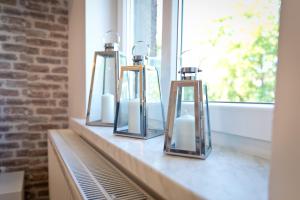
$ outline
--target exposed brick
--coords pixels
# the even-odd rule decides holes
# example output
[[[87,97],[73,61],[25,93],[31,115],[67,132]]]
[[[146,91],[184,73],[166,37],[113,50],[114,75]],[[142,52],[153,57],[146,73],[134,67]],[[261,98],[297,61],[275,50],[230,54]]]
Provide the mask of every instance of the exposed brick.
[[[0,122],[13,123],[14,121],[14,123],[27,121],[27,117],[24,115],[11,115],[7,116],[1,116],[0,118]]]
[[[18,96],[19,94],[18,90],[6,89],[4,89],[0,88],[0,96]]]
[[[46,76],[42,79],[46,80],[59,82],[64,81],[68,81],[68,77],[67,76],[55,75],[44,75]]]
[[[49,72],[49,67],[48,66],[38,65],[30,65],[29,67],[29,71],[32,72],[36,72],[45,73]]]
[[[58,129],[59,127],[58,125],[54,124],[50,124],[46,123],[48,124],[40,124],[30,125],[29,128],[30,131],[41,131],[51,129]]]
[[[34,19],[45,21],[47,21],[54,22],[55,20],[55,19],[54,15],[41,13],[39,12],[27,11],[23,14]]]
[[[12,157],[13,156],[13,152],[11,151],[0,151],[0,157],[1,159],[8,158]]]
[[[61,8],[57,7],[52,7],[51,12],[54,14],[68,15],[68,10],[66,9]]]
[[[16,0],[1,0],[0,3],[3,4],[12,5],[16,5]]]
[[[14,96],[4,96],[0,94],[0,129],[0,142],[1,146],[0,155],[0,166],[6,166],[5,171],[10,171],[25,170],[25,199],[49,199],[48,193],[47,152],[47,129],[68,128],[68,82],[68,31],[68,0],[0,0],[0,93]]]
[[[36,113],[39,114],[43,114],[50,115],[48,114],[52,115],[65,114],[67,113],[67,110],[62,108],[37,108]]]
[[[31,150],[29,153],[30,156],[34,157],[43,156],[47,156],[47,149],[34,149],[36,150]]]
[[[0,62],[0,69],[9,69],[10,67],[10,63],[6,62]]]
[[[68,117],[64,116],[52,116],[51,119],[51,121],[68,121]]]
[[[54,98],[68,98],[68,93],[66,92],[54,92],[53,95]]]
[[[33,57],[26,54],[20,54],[20,60],[28,63],[33,63],[34,61]]]
[[[13,127],[6,125],[0,125],[0,132],[4,132],[8,131]]]
[[[48,117],[42,116],[32,116],[28,118],[28,122],[31,123],[47,123],[48,121]]]
[[[59,57],[67,57],[68,55],[68,51],[64,50],[47,49],[43,49],[42,51],[42,55],[48,56]]]
[[[14,159],[9,159],[0,161],[0,166],[7,166],[5,167],[13,166],[17,166],[26,165],[29,161],[29,160],[25,158],[19,158],[21,159],[12,158]]]
[[[50,35],[51,38],[59,39],[63,39],[67,40],[68,39],[68,35],[66,34],[54,32],[51,32]]]
[[[38,147],[43,148],[47,148],[47,141],[40,141],[42,142],[38,142]]]
[[[39,54],[39,50],[38,48],[28,47],[23,45],[13,44],[3,44],[2,46],[3,50],[8,51],[19,52],[23,52],[29,54]]]
[[[4,113],[7,114],[20,114],[27,115],[32,114],[32,110],[26,107],[4,107],[3,110]]]
[[[21,5],[22,5],[27,9],[25,10],[29,10],[41,12],[47,12],[49,11],[49,7],[47,6],[35,3],[34,3],[31,1],[21,1]]]
[[[34,98],[48,98],[50,97],[50,93],[46,91],[39,91],[29,90],[25,90],[24,93],[26,95],[29,97]]]
[[[3,7],[2,10],[2,12],[6,14],[16,15],[19,16],[17,15],[22,15],[22,11],[20,9],[9,7]]]
[[[54,73],[67,73],[68,72],[68,68],[66,67],[56,67],[52,69],[51,72]]]
[[[17,158],[18,157],[24,157],[28,156],[29,152],[29,150],[27,149],[24,149],[16,151]]]
[[[68,49],[68,42],[61,42],[61,47],[64,49]]]
[[[17,60],[17,56],[14,54],[8,54],[0,53],[0,60]]]
[[[46,38],[47,34],[46,32],[39,30],[28,29],[30,30],[26,30],[26,36],[29,37],[35,37],[42,38]]]
[[[63,107],[68,107],[68,100],[60,100],[59,103],[60,106]]]
[[[16,142],[6,142],[4,143],[0,143],[0,149],[12,149],[19,148],[19,144]]]
[[[27,135],[27,139],[30,140],[37,140],[41,139],[41,134],[39,133],[28,133]]]
[[[14,69],[18,70],[27,71],[29,66],[27,65],[29,64],[23,62],[21,63],[14,63]]]
[[[5,135],[5,139],[8,140],[15,140],[26,139],[27,137],[27,133],[25,132],[21,132],[17,133],[6,133]]]
[[[29,38],[31,39],[27,39],[27,44],[31,45],[47,47],[57,47],[58,45],[58,43],[54,41],[50,40],[41,39],[33,38]]]
[[[17,43],[21,42],[19,43],[22,43],[26,42],[26,37],[22,35],[21,36],[19,35],[17,36],[15,36],[13,37],[15,42]]]
[[[0,71],[0,78],[5,79],[25,79],[27,76],[27,74],[22,72],[13,72],[9,71],[3,72],[5,71]]]
[[[7,99],[6,102],[7,105],[15,105],[13,106],[18,105],[24,105],[28,104],[28,101],[23,99]]]
[[[35,81],[40,80],[40,76],[36,74],[29,74],[27,78],[28,81]]]
[[[56,90],[61,88],[61,86],[57,84],[42,83],[38,82],[36,83],[32,83],[28,84],[29,89],[30,88],[37,89],[41,89],[46,90],[51,89]]]
[[[22,81],[18,80],[7,80],[6,82],[6,86],[10,88],[23,88],[27,87],[27,81],[23,81],[22,79]]]
[[[10,36],[6,35],[0,35],[0,41],[3,41],[1,42],[6,41],[10,39]]]
[[[35,22],[35,27],[37,28],[46,30],[51,31],[67,31],[65,26],[60,25],[56,24],[47,23],[43,22]]]
[[[28,26],[28,23],[24,18],[11,16],[1,16],[0,19],[1,22],[6,24],[10,24],[20,26]]]
[[[36,60],[38,63],[43,64],[61,64],[61,60],[52,58],[41,57],[37,57]]]
[[[60,16],[60,18],[59,16],[57,20],[58,22],[59,23],[64,25],[68,25],[68,18],[64,16]]]
[[[36,147],[35,142],[24,140],[22,143],[22,147],[25,148],[31,149]]]
[[[48,100],[42,99],[35,99],[31,100],[32,105],[37,106],[47,106],[48,104]]]

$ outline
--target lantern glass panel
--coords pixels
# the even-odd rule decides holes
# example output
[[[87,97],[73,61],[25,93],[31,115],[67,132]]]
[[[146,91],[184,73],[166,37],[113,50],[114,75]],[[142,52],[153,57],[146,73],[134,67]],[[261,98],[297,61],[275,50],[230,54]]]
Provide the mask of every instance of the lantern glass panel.
[[[120,82],[121,88],[120,100],[118,103],[119,110],[117,120],[117,131],[120,132],[126,132],[124,133],[131,132],[129,133],[140,135],[141,133],[140,120],[141,122],[141,108],[140,103],[141,105],[140,94],[140,70],[127,70],[123,72],[122,81]]]
[[[146,71],[146,106],[147,114],[146,112],[147,118],[146,116],[147,122],[147,131],[149,132],[158,131],[163,132],[164,128],[164,120],[162,106],[161,101],[160,86],[157,69],[153,67],[148,67],[150,68],[146,68],[145,73]]]
[[[196,151],[195,132],[196,132],[195,125],[194,92],[194,86],[179,86],[177,89],[175,108],[174,106],[175,111],[173,125],[173,131],[171,142],[171,147],[180,150],[192,151]]]
[[[99,52],[95,52],[94,63],[95,64],[93,70],[91,86],[88,112],[87,123],[89,125],[99,125],[102,123],[107,123],[112,124],[114,120],[115,107],[116,87],[116,81],[118,77],[118,70],[116,73],[116,67],[120,65],[116,62],[125,62],[126,64],[126,59],[123,55],[119,57],[119,52],[115,51],[103,51]]]

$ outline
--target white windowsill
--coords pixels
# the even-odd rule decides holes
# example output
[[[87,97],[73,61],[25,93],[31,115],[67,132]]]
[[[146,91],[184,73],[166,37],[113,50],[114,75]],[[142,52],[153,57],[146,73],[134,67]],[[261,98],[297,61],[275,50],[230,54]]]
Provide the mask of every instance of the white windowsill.
[[[163,143],[164,137],[162,136],[147,140],[142,140],[112,135],[112,128],[104,127],[95,127],[85,126],[85,119],[71,119],[70,125],[72,130],[76,132],[112,159],[138,179],[166,199],[245,199],[267,199],[268,193],[269,161],[264,159],[231,150],[214,145],[212,153],[206,160],[202,160],[172,156],[168,156],[163,153]]]

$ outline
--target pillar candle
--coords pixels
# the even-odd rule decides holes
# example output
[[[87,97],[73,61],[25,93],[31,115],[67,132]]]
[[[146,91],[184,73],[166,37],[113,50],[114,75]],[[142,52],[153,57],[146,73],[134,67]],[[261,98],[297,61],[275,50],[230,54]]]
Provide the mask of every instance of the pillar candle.
[[[102,112],[101,111],[102,118],[102,122],[107,123],[113,123],[114,121],[114,95],[108,93],[103,95],[102,96],[101,108]]]
[[[196,149],[195,138],[195,118],[191,115],[185,115],[175,119],[174,132],[173,130],[174,133],[173,138],[174,136],[175,145],[176,149],[192,151],[195,151]]]
[[[139,98],[135,98],[137,99],[129,100],[128,105],[128,132],[133,133],[140,133],[140,102]]]

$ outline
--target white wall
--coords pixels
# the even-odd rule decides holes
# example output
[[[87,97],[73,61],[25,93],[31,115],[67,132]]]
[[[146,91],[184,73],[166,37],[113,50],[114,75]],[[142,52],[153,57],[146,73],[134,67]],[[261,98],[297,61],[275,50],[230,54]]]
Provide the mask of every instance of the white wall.
[[[300,199],[300,68],[299,64],[300,58],[300,25],[299,21],[300,17],[300,11],[299,13],[300,4],[300,0],[282,0],[279,46],[279,65],[277,73],[276,100],[274,116],[273,135],[272,154],[270,184],[270,199],[275,200],[291,200]]]
[[[69,72],[69,116],[72,117],[81,117],[81,118],[85,117],[85,91],[86,93],[85,84],[85,24],[85,14],[84,10],[85,6],[85,0],[70,0],[69,3],[69,68],[68,66]]]

